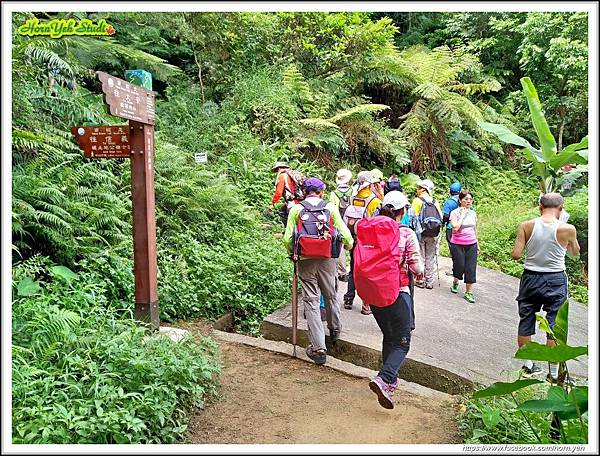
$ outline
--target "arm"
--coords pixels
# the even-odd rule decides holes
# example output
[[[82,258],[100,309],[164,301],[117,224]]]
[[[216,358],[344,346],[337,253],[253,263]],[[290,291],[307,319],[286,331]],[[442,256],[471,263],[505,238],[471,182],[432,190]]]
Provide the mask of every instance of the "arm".
[[[334,204],[338,209],[340,204],[340,200],[339,198],[336,194],[334,190],[330,193],[329,200],[330,202]]]
[[[421,259],[419,243],[418,243],[416,235],[413,231],[409,229],[409,236],[406,242],[405,246],[407,258],[407,265],[411,272],[418,276],[424,272],[424,267],[422,259]]]
[[[524,249],[526,244],[526,238],[524,226],[524,223],[521,223],[517,230],[517,234],[514,247],[511,255],[513,259],[518,260],[521,258]]]
[[[294,205],[290,211],[283,239],[285,245],[289,253],[291,253],[292,245],[292,236],[294,228],[297,224],[300,211],[302,207],[301,205]]]
[[[354,242],[350,231],[344,223],[337,207],[334,206],[333,203],[328,203],[327,207],[330,211],[334,227],[339,231],[342,236],[342,240],[345,247],[349,251],[352,247]],[[296,223],[297,221],[297,215],[296,217]]]
[[[448,201],[445,201],[442,208],[443,216],[443,221],[444,225],[448,224],[450,216],[450,210],[449,206]]]
[[[572,256],[578,256],[580,252],[580,247],[578,242],[576,233],[576,229],[573,225],[569,225],[570,228],[569,233],[569,241],[567,247],[567,252]]]
[[[450,218],[451,223],[453,232],[455,232],[459,230],[462,225],[462,224],[467,213],[467,211],[466,210],[462,210],[462,208],[459,208],[452,212],[456,214]]]
[[[285,186],[284,176],[283,174],[279,174],[277,179],[277,183],[275,188],[275,192],[272,199],[270,206],[272,208],[279,200],[283,195],[284,194]]]

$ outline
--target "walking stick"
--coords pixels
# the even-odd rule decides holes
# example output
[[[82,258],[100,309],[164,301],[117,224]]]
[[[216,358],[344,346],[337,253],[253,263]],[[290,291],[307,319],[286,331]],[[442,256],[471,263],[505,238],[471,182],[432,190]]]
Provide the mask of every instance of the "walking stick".
[[[297,260],[293,260],[293,270],[292,293],[292,336],[293,352],[293,356],[296,357],[297,333],[297,320],[298,302],[297,279]]]

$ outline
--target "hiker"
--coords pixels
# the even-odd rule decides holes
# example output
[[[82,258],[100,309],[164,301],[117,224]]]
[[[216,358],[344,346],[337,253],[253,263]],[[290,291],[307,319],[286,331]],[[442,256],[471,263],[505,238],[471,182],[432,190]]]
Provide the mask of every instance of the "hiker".
[[[474,303],[473,286],[476,282],[476,276],[477,258],[479,251],[479,246],[477,240],[477,214],[472,210],[473,198],[472,192],[462,189],[458,196],[459,203],[459,207],[451,212],[449,220],[452,225],[451,250],[451,254],[453,261],[453,284],[450,290],[454,294],[458,293],[459,285],[459,281],[464,278],[465,286],[466,290],[463,296],[466,301],[470,303]]]
[[[452,230],[452,225],[449,220],[450,214],[453,210],[459,207],[458,200],[458,195],[462,189],[462,185],[458,182],[453,182],[449,187],[449,191],[450,197],[444,202],[442,207],[443,217],[443,222],[446,226],[446,237],[451,257],[452,255],[452,248],[451,244]],[[446,275],[452,276],[454,272],[450,271],[446,271]]]
[[[271,171],[277,173],[276,177],[274,194],[267,210],[272,212],[276,203],[283,197],[284,204],[278,211],[282,224],[286,227],[288,216],[290,209],[302,199],[302,189],[298,187],[298,183],[294,181],[290,168],[285,162],[276,162]]]
[[[410,348],[413,313],[413,301],[409,293],[408,270],[417,275],[423,274],[423,265],[420,255],[420,250],[416,235],[410,228],[398,225],[410,203],[407,197],[399,191],[391,191],[385,195],[379,216],[360,221],[357,226],[357,240],[355,257],[357,276],[357,290],[362,299],[369,303],[374,317],[383,335],[382,348],[383,365],[377,376],[369,383],[370,389],[377,394],[379,403],[382,407],[390,409],[394,407],[393,396],[398,384],[398,372]]]
[[[517,298],[520,318],[518,329],[518,347],[522,346],[531,340],[531,336],[535,334],[536,312],[544,309],[550,328],[554,326],[558,310],[568,297],[568,282],[565,270],[565,254],[578,257],[580,250],[575,226],[560,220],[564,202],[560,193],[548,193],[541,196],[539,204],[540,217],[520,223],[511,257],[516,260],[520,259],[524,249],[527,250]],[[526,376],[541,372],[541,368],[530,360],[526,360],[522,368]],[[549,363],[549,373],[547,378],[550,382],[557,383],[559,364]],[[547,346],[555,346],[556,342],[551,335],[547,333]]]
[[[375,190],[377,182],[372,176],[369,171],[362,171],[358,174],[354,188],[357,194],[351,198],[350,204],[346,209],[344,216],[344,222],[348,227],[354,239],[356,234],[354,230],[356,223],[360,220],[367,217],[371,217],[381,204],[381,200],[376,195]],[[354,283],[354,278],[353,274],[354,270],[354,264],[353,250],[350,250],[350,271],[348,281],[347,291],[344,296],[344,309],[349,310],[353,309],[353,304],[356,293]],[[363,302],[361,310],[361,314],[370,316],[371,312],[367,304]]]
[[[337,207],[342,218],[343,218],[346,209],[350,203],[353,190],[349,183],[352,178],[352,172],[347,169],[339,169],[336,174],[336,189],[331,192],[329,200]],[[349,276],[346,264],[346,257],[345,250],[342,250],[338,259],[337,270],[338,280],[344,282],[348,282]]]
[[[418,217],[421,224],[422,230],[419,241],[421,252],[421,256],[424,262],[425,268],[424,281],[416,281],[414,284],[420,288],[433,289],[434,267],[437,261],[437,253],[436,238],[440,233],[442,225],[442,212],[438,203],[433,197],[434,184],[428,179],[417,181],[417,196],[412,203],[413,208]]]
[[[384,194],[384,184],[385,186],[384,176],[382,171],[376,168],[371,171],[371,175],[376,184],[373,188],[373,190],[377,197],[381,200],[383,200]]]
[[[322,294],[325,302],[327,323],[332,344],[338,340],[342,328],[341,321],[341,313],[336,291],[336,277],[337,259],[342,242],[346,249],[352,248],[354,242],[351,233],[345,225],[335,205],[324,201],[325,184],[319,178],[307,178],[304,184],[305,199],[291,208],[284,236],[284,243],[297,265],[298,277],[301,283],[301,290],[308,330],[310,344],[305,352],[317,365],[325,364],[326,356],[325,335],[320,312],[320,294]]]

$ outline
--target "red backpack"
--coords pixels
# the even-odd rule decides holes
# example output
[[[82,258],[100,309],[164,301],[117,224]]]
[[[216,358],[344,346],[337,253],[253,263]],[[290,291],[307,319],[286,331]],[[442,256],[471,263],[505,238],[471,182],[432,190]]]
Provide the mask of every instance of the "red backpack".
[[[400,238],[400,227],[396,221],[386,216],[377,216],[370,218],[362,219],[356,224],[357,239],[354,251],[354,281],[357,293],[364,303],[380,307],[385,307],[394,303],[400,293],[400,287],[408,285],[409,281],[406,272],[405,261],[401,262],[402,254],[399,244]]]
[[[299,214],[297,225],[294,230],[292,237],[294,247],[293,252],[295,259],[301,256],[305,258],[338,258],[340,253],[342,240],[341,235],[334,226],[330,211],[326,208],[327,202],[322,200],[317,205],[313,205],[305,200],[300,203],[303,207]],[[325,237],[325,233],[329,233],[329,236]]]

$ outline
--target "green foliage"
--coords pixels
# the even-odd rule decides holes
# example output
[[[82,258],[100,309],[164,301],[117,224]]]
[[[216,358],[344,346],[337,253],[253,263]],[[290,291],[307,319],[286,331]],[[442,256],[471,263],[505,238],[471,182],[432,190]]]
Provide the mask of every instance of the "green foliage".
[[[12,341],[12,401],[13,443],[43,444],[62,443],[175,443],[186,428],[187,417],[193,405],[201,405],[206,398],[214,394],[215,377],[219,370],[216,360],[216,345],[209,339],[196,340],[192,336],[176,344],[164,336],[147,337],[145,331],[134,322],[128,314],[124,317],[107,307],[107,284],[99,280],[97,271],[81,271],[76,274],[63,266],[54,265],[46,258],[36,257],[18,265],[13,271],[13,284],[27,278],[39,284],[41,292],[24,296],[18,292],[13,300]]]
[[[566,361],[577,358],[588,353],[588,347],[572,347],[567,344],[569,303],[565,301],[559,310],[557,334],[555,346],[542,345],[536,342],[531,341],[519,348],[515,355],[516,359],[528,359],[560,364],[558,380],[558,386],[549,386],[545,399],[531,399],[520,403],[513,395],[518,411],[523,412],[543,413],[546,417],[550,412],[552,416],[553,427],[560,431],[560,443],[576,443],[587,442],[587,426],[583,418],[588,409],[588,386],[577,386],[573,384],[568,372]],[[473,394],[473,400],[491,396],[503,396],[541,382],[537,380],[518,380],[511,383],[497,382]],[[544,316],[536,316],[542,321],[541,328],[553,336],[554,334]],[[527,421],[538,442],[542,443],[540,435],[531,421]],[[572,425],[568,424],[568,420],[578,420],[574,423],[579,427],[578,431],[573,432]],[[499,418],[495,423],[500,423]],[[565,384],[565,376],[568,381]],[[501,413],[496,409],[497,414]]]
[[[540,149],[536,149],[525,139],[513,133],[503,125],[484,123],[480,123],[481,128],[497,135],[502,141],[524,147],[523,152],[525,156],[532,164],[532,173],[540,178],[539,184],[541,191],[545,193],[556,191],[557,179],[561,172],[561,167],[572,163],[587,164],[587,147],[588,143],[587,136],[577,144],[573,144],[557,152],[556,143],[543,114],[541,104],[534,86],[529,78],[522,78],[523,91],[528,103],[531,115],[531,119],[540,144]]]

